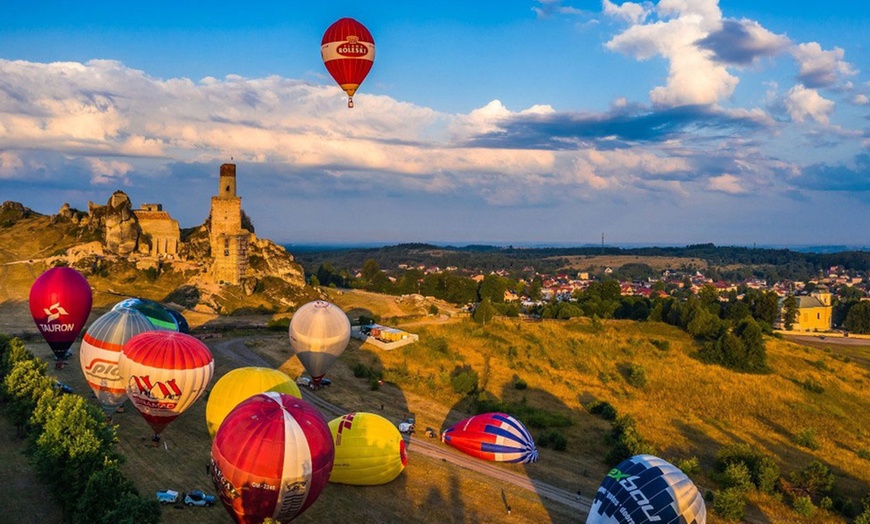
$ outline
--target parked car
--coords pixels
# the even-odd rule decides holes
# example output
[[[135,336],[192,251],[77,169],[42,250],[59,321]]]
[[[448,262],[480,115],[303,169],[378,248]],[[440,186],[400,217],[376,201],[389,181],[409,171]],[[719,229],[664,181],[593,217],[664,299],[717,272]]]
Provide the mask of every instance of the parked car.
[[[156,492],[157,500],[162,504],[173,504],[177,502],[179,494],[176,490],[160,490]]]
[[[215,502],[215,497],[207,494],[200,490],[192,490],[186,494],[184,501],[187,506],[212,506]]]
[[[58,380],[56,380],[55,387],[55,389],[59,390],[61,393],[68,394],[73,393],[73,388],[68,385]]]

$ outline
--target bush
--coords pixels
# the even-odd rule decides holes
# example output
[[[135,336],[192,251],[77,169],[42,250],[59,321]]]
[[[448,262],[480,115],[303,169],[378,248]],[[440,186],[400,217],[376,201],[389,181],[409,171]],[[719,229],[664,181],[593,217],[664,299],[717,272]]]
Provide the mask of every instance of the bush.
[[[812,393],[820,394],[824,393],[825,389],[820,383],[816,381],[811,378],[807,378],[802,382],[800,384],[803,389]]]
[[[812,515],[816,508],[809,496],[799,496],[794,499],[792,504],[794,509],[797,514],[804,517],[808,517]]]
[[[451,374],[451,386],[454,392],[465,395],[470,395],[477,391],[479,380],[478,373],[472,369],[468,364],[463,366],[456,366],[456,367]]]
[[[515,389],[520,390],[524,390],[528,387],[526,381],[521,378],[517,377],[516,377],[513,383]]]
[[[639,389],[643,389],[647,384],[647,376],[644,368],[638,364],[630,363],[626,369],[626,382],[630,385]]]
[[[741,521],[745,515],[746,498],[744,492],[735,488],[730,488],[716,492],[712,506],[712,512],[726,520],[737,521]]]
[[[813,450],[819,449],[819,446],[816,440],[815,428],[802,428],[793,438],[794,442],[800,446]]]
[[[273,318],[268,321],[266,326],[268,330],[273,331],[289,331],[290,317],[283,317],[281,318]]]
[[[728,488],[738,489],[744,492],[750,491],[754,486],[748,466],[743,462],[729,464],[723,474],[722,485]]]
[[[614,466],[626,459],[639,454],[655,454],[655,448],[644,440],[636,426],[634,419],[629,415],[624,415],[619,417],[613,422],[609,440],[613,447],[610,450],[605,457],[605,461],[610,465]]]
[[[535,443],[541,447],[549,447],[556,451],[565,451],[567,448],[567,437],[559,430],[554,429],[540,434]]]
[[[666,352],[670,350],[670,341],[666,340],[659,340],[655,339],[650,341],[653,346],[662,351]]]
[[[605,401],[599,401],[589,405],[588,411],[590,414],[599,415],[603,419],[612,421],[617,418],[617,410],[612,405]]]
[[[681,471],[687,475],[695,474],[701,471],[699,460],[697,457],[694,456],[687,459],[682,459],[678,460],[675,464]]]

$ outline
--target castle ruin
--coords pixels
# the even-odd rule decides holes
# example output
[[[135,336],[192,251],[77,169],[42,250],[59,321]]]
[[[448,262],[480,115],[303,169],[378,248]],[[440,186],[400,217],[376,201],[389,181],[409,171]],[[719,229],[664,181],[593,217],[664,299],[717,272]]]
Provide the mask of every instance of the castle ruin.
[[[213,278],[217,283],[239,284],[247,269],[248,259],[248,249],[250,233],[242,227],[242,219],[241,198],[236,195],[236,164],[223,164],[220,168],[219,188],[218,195],[211,198],[210,222],[210,241],[211,253],[214,260],[212,271]]]
[[[173,219],[168,212],[163,211],[162,204],[142,204],[141,209],[133,211],[138,221],[144,236],[150,237],[150,250],[147,254],[153,257],[162,257],[169,256],[173,257],[177,255],[180,241],[180,228],[177,220]],[[145,251],[140,240],[140,252]]]

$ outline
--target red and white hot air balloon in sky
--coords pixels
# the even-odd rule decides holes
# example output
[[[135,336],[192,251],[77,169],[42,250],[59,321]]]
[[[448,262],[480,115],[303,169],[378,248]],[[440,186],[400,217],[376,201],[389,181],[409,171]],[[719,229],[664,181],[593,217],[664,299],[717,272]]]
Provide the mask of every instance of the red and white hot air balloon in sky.
[[[160,330],[141,333],[129,339],[123,346],[119,360],[119,371],[121,376],[126,378],[127,396],[152,428],[156,437],[171,422],[187,409],[203,394],[213,375],[214,365],[212,354],[204,344],[193,336],[173,331]]]
[[[333,78],[348,95],[348,107],[353,108],[353,96],[371,69],[375,55],[375,46],[373,38],[368,29],[359,22],[351,18],[342,18],[331,25],[326,31],[322,39],[321,52],[323,61],[328,71]]]
[[[34,322],[59,361],[63,358],[85,325],[91,310],[93,297],[91,288],[85,277],[74,269],[67,267],[55,267],[44,272],[36,280],[30,289],[29,306]]]

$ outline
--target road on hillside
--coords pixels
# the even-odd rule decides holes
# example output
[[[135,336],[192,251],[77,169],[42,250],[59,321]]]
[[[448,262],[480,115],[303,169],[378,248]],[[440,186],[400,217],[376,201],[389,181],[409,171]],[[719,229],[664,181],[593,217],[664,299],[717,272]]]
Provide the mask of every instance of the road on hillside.
[[[445,461],[466,469],[478,472],[498,481],[516,486],[533,492],[540,497],[566,506],[579,512],[584,517],[588,514],[593,499],[582,496],[579,501],[575,493],[503,468],[491,463],[466,455],[443,444],[439,441],[410,436],[407,449],[412,452],[421,454],[437,460]],[[257,366],[269,367],[273,365],[246,346],[244,338],[234,338],[210,343],[209,347],[222,357],[245,366]],[[321,398],[313,391],[302,389],[303,398],[320,409],[324,413],[333,417],[343,415],[348,411]]]

